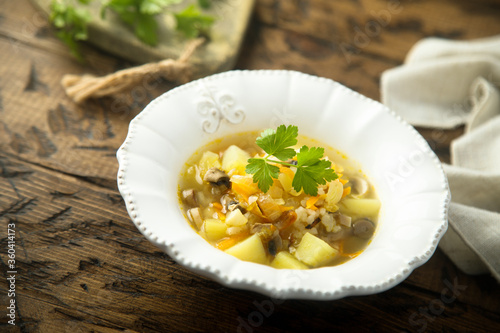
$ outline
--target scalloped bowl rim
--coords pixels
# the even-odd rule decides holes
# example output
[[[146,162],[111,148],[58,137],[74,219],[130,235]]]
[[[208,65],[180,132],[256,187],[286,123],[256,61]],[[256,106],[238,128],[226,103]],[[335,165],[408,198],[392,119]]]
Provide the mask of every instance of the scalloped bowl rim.
[[[331,300],[353,295],[368,295],[386,290],[400,283],[417,267],[425,263],[433,254],[440,239],[447,229],[447,213],[450,197],[447,180],[439,160],[419,133],[396,114],[383,105],[359,94],[332,80],[289,70],[237,70],[217,74],[193,81],[168,91],[153,101],[131,121],[126,139],[117,152],[119,166],[117,178],[119,190],[125,201],[127,210],[134,224],[147,239],[188,269],[215,280],[228,287],[251,290],[276,298]],[[178,205],[177,184],[180,169],[189,156],[205,144],[219,137],[248,130],[261,129],[281,115],[293,116],[291,123],[298,123],[300,132],[342,151],[339,146],[352,149],[346,154],[355,161],[368,161],[370,165],[360,164],[380,192],[382,207],[379,226],[372,242],[360,256],[341,265],[301,271],[293,270],[278,270],[267,266],[241,261],[212,247],[189,226]],[[305,107],[317,113],[315,118],[303,113]],[[179,149],[180,143],[186,144],[185,150]],[[177,154],[169,160],[167,154]]]

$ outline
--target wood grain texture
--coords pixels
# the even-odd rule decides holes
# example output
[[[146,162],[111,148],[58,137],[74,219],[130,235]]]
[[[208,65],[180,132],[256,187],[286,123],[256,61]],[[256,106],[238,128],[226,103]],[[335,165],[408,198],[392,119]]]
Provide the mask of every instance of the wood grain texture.
[[[360,332],[378,331],[389,332],[421,327],[425,323],[436,330],[446,329],[450,325],[474,331],[495,325],[500,319],[498,308],[499,290],[492,280],[483,279],[484,284],[479,285],[476,279],[464,276],[448,263],[440,268],[445,259],[440,252],[426,265],[416,270],[409,279],[395,288],[382,294],[365,297],[353,297],[333,302],[295,301],[275,301],[254,293],[229,289],[185,270],[145,240],[129,220],[120,196],[114,191],[0,154],[1,181],[0,216],[3,227],[7,222],[16,224],[18,246],[17,253],[18,278],[17,283],[18,329],[30,332],[80,331],[118,332],[126,329],[139,332],[178,331],[233,332],[239,328],[259,326],[263,331],[278,332],[351,328]],[[6,247],[5,227],[0,231],[1,249]],[[7,288],[4,278],[0,284],[0,296],[5,297]],[[441,301],[444,294],[446,301],[454,296],[450,284],[456,287],[456,299],[447,303]],[[6,258],[2,252],[2,271],[6,271]],[[369,314],[360,322],[359,313]],[[2,317],[0,324],[7,328],[6,320]]]
[[[17,262],[16,301],[17,325],[13,327],[0,309],[0,331],[4,332],[305,332],[345,331],[352,332],[496,332],[500,326],[500,288],[491,276],[468,276],[457,269],[439,249],[427,263],[415,270],[403,283],[381,294],[324,302],[289,300],[280,302],[252,292],[229,289],[183,268],[148,242],[130,221],[115,182],[116,168],[115,152],[125,137],[130,119],[152,99],[174,85],[158,79],[152,87],[144,85],[117,98],[93,101],[77,106],[65,96],[59,82],[65,73],[106,74],[131,64],[88,46],[83,48],[88,62],[84,65],[74,61],[43,18],[27,1],[0,0],[0,250],[0,308],[7,309],[7,223],[16,225]],[[401,64],[412,45],[427,35],[469,39],[500,33],[500,2],[491,0],[396,1],[342,0],[258,0],[237,66],[243,69],[286,68],[331,78],[374,99],[379,99],[379,77],[384,70]],[[449,144],[463,132],[460,128],[450,131],[419,129],[442,160],[449,161]],[[382,12],[398,4],[402,10],[392,14],[389,22],[363,44],[359,33]]]
[[[18,155],[23,158],[67,173],[114,182],[117,166],[115,151],[124,140],[128,127],[128,122],[154,98],[173,86],[159,77],[153,77],[121,95],[114,98],[91,101],[83,105],[74,104],[65,94],[60,82],[64,74],[89,72],[98,75],[106,74],[127,65],[126,62],[114,60],[108,56],[95,50],[90,51],[86,65],[79,64],[65,51],[65,47],[54,36],[42,14],[29,5],[15,6],[13,2],[3,0],[2,8],[4,18],[0,22],[0,49],[7,51],[0,53],[0,78],[0,94],[2,98],[2,116],[0,120],[0,145],[4,151]]]

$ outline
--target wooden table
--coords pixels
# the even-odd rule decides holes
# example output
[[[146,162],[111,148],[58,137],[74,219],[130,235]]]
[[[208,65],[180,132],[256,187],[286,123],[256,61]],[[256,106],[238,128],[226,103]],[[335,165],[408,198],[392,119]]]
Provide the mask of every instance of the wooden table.
[[[468,276],[463,273],[439,250],[401,284],[381,294],[326,302],[289,300],[275,303],[256,293],[231,289],[187,271],[146,241],[131,222],[117,188],[115,178],[117,167],[115,152],[125,137],[129,122],[149,101],[175,85],[161,81],[132,90],[126,98],[94,100],[78,106],[66,97],[60,85],[61,77],[67,73],[105,74],[133,65],[88,46],[84,48],[87,64],[79,64],[57,38],[44,17],[25,0],[0,0],[0,257],[1,261],[0,300],[0,330],[18,332],[285,332],[293,331],[408,332],[494,332],[500,329],[500,287],[491,276]],[[412,45],[425,36],[439,36],[454,39],[472,39],[500,33],[500,2],[492,0],[394,1],[346,0],[259,0],[237,64],[238,68],[293,69],[334,79],[374,99],[379,99],[379,79],[382,71],[401,64]],[[446,132],[419,129],[443,161],[449,161],[448,147],[451,140],[461,134],[461,129]],[[9,226],[15,238],[15,268],[8,267]],[[15,300],[15,326],[8,324],[11,300]],[[15,297],[8,294],[15,285]]]

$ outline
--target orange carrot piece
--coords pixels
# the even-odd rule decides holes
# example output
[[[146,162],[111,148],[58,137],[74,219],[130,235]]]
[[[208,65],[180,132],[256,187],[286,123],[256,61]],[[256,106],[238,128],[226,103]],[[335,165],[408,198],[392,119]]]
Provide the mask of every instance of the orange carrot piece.
[[[223,205],[217,202],[212,202],[211,204],[213,208],[218,209],[216,210],[222,211],[223,207],[221,206]]]
[[[343,198],[351,193],[351,188],[350,186],[343,189],[342,199]]]
[[[223,208],[221,204],[217,202],[212,202],[210,205],[210,207],[214,208],[217,214],[217,217],[222,221],[226,220],[225,219],[225,214],[221,212]]]
[[[252,178],[248,177],[237,176],[233,176],[231,179],[232,185],[232,191],[236,194],[240,195],[246,202],[248,202],[248,198],[259,191],[258,184],[254,183]]]
[[[284,206],[280,205],[280,210],[283,212],[291,210],[295,209],[294,208],[293,206]]]
[[[314,210],[316,210],[318,209],[315,205],[318,200],[326,198],[326,196],[324,193],[323,195],[319,195],[314,197],[310,197],[306,202],[306,208]]]
[[[363,251],[359,251],[352,253],[345,253],[343,248],[344,242],[345,241],[341,241],[339,244],[339,255],[345,257],[352,259],[360,255]]]
[[[223,251],[229,248],[243,240],[247,238],[250,234],[248,231],[245,231],[222,239],[216,243],[215,247]]]

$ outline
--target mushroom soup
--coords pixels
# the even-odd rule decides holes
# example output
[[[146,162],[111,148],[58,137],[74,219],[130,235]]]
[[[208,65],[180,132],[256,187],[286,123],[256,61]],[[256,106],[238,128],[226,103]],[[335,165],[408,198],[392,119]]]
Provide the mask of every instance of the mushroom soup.
[[[291,184],[298,168],[292,166],[298,162],[292,159],[285,165],[276,164],[279,169],[279,174],[265,194],[245,170],[250,158],[266,155],[255,142],[259,132],[248,132],[239,134],[210,143],[199,150],[189,158],[182,171],[179,183],[179,196],[182,209],[193,227],[204,239],[217,248],[242,260],[269,265],[276,268],[301,269],[339,265],[359,255],[371,241],[377,226],[380,204],[373,186],[358,166],[341,153],[320,143],[302,136],[298,137],[299,145],[292,147],[297,150],[303,145],[315,145],[325,147],[326,159],[331,161],[331,166],[338,175],[337,179],[318,185],[317,195],[308,195],[302,190],[297,192]]]

